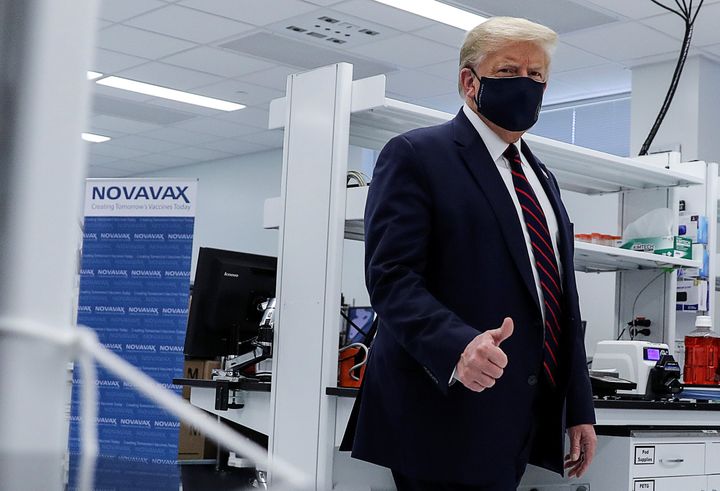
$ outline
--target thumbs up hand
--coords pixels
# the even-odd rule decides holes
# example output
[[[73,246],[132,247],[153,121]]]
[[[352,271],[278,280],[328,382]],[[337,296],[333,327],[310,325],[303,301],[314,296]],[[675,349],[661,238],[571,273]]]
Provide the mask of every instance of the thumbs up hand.
[[[507,356],[500,347],[501,343],[507,339],[513,334],[514,326],[512,319],[508,317],[504,319],[502,325],[498,328],[486,331],[474,338],[465,348],[456,366],[455,377],[466,387],[475,392],[480,392],[495,385],[496,380],[501,377],[508,362]]]

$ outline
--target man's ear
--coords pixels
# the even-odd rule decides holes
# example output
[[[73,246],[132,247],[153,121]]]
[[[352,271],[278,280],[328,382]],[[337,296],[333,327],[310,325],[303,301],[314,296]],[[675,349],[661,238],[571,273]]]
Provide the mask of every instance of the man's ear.
[[[470,69],[468,68],[462,68],[460,72],[460,77],[461,83],[463,90],[463,96],[467,98],[467,97],[471,97],[470,92],[473,85],[472,82],[474,78]]]

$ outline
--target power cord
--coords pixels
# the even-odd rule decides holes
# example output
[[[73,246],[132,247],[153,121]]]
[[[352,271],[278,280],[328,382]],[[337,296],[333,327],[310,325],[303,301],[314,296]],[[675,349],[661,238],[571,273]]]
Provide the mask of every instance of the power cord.
[[[664,271],[651,279],[638,293],[635,298],[633,304],[631,314],[632,315],[630,324],[634,323],[636,318],[635,313],[636,308],[638,301],[640,297],[655,281],[667,273]],[[636,334],[631,328],[630,333],[631,340],[633,340]],[[618,340],[621,338],[625,331],[625,328],[623,330],[618,338]]]
[[[650,147],[664,119],[674,97],[685,62],[689,52],[695,21],[705,0],[700,0],[694,15],[693,12],[693,0],[674,0],[679,10],[669,7],[657,0],[650,0],[655,4],[677,15],[682,18],[685,24],[685,31],[679,57],[672,77],[670,86],[658,115],[647,137],[640,150],[639,155],[647,155]]]

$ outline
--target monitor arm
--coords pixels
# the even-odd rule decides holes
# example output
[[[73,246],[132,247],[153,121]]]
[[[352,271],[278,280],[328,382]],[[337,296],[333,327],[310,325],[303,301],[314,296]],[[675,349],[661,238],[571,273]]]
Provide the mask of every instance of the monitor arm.
[[[274,315],[276,307],[276,298],[271,298],[258,305],[258,309],[263,311],[262,319],[259,324],[258,336],[250,340],[238,344],[238,353],[248,353],[259,350],[260,354],[250,359],[242,361],[240,356],[227,358],[224,370],[239,373],[247,368],[272,357],[272,351],[274,332]]]

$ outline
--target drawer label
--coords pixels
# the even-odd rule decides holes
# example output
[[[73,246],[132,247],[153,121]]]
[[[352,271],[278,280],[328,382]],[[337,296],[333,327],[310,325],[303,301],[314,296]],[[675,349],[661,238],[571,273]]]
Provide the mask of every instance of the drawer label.
[[[633,491],[655,491],[655,480],[641,480],[639,481],[634,481],[634,486]]]
[[[634,465],[650,465],[655,463],[655,446],[635,446],[635,452]],[[639,489],[646,489],[646,488],[641,488]],[[648,490],[653,488],[647,488]]]

